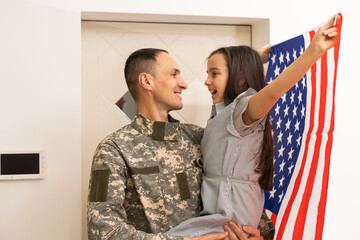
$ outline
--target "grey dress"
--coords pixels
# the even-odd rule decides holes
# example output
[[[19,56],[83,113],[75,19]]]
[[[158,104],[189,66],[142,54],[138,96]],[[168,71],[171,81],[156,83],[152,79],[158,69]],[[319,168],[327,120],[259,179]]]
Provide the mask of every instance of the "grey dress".
[[[264,205],[264,193],[258,183],[259,174],[254,171],[261,148],[262,144],[263,132],[265,124],[265,117],[256,121],[250,125],[245,125],[242,120],[242,114],[246,110],[250,97],[257,92],[251,88],[239,95],[232,103],[225,107],[223,102],[213,106],[213,113],[217,112],[208,121],[201,144],[202,151],[203,155],[204,171],[201,193],[203,204],[203,210],[199,217],[193,218],[186,221],[167,232],[168,234],[187,237],[197,237],[208,233],[223,232],[223,225],[232,220],[240,226],[247,225],[257,227],[260,221]]]

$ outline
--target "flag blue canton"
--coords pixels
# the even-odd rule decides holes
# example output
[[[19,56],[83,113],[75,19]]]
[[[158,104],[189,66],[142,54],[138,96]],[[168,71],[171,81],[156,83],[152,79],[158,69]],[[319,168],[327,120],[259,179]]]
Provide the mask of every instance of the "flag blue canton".
[[[269,113],[271,123],[274,145],[274,173],[273,190],[265,192],[265,208],[276,214],[278,214],[284,196],[286,192],[294,170],[301,146],[305,124],[307,88],[306,84],[307,80],[305,75],[300,81],[279,99]],[[299,36],[272,47],[273,51],[271,52],[268,66],[268,70],[266,78],[266,84],[269,84],[278,77],[281,72],[283,71],[305,51],[305,45],[303,35]]]

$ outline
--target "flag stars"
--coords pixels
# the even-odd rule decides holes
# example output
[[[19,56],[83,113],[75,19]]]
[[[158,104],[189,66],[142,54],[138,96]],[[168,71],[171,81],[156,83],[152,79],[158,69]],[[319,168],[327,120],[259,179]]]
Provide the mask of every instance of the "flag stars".
[[[274,195],[276,191],[276,188],[275,190],[273,186],[273,188],[270,192],[269,190],[270,197],[269,195],[269,199],[272,198],[274,198]]]
[[[305,88],[306,84],[306,79],[307,78],[303,77],[301,82],[303,86],[303,90]]]
[[[276,127],[277,129],[281,127],[282,118],[281,120],[280,116],[276,124],[278,126]]]
[[[284,177],[283,175],[282,177],[279,181],[279,187],[283,186],[283,182],[285,178]]]
[[[280,68],[276,65],[274,72],[275,77],[279,76],[280,72]]]
[[[300,134],[299,136],[296,140],[297,144],[298,147],[300,144],[301,138]]]
[[[279,58],[280,65],[282,63],[284,63],[284,55],[281,51]]]
[[[281,130],[280,133],[278,135],[278,142],[282,142],[282,140],[283,134]]]
[[[295,132],[298,131],[299,131],[299,127],[300,123],[297,119],[295,126]]]
[[[284,116],[287,116],[288,114],[289,108],[286,104],[286,106],[284,110]]]
[[[288,157],[289,160],[292,159],[292,155],[294,152],[293,148],[291,148],[291,149],[288,153],[289,159]]]
[[[282,172],[285,164],[284,160],[283,159],[281,164],[279,164],[280,169],[279,172]]]
[[[291,122],[289,118],[286,124],[285,123],[286,128],[285,131],[289,130],[290,128],[290,124]]]
[[[283,144],[279,150],[278,149],[279,157],[284,155],[283,154],[283,153],[285,149],[283,146]]]
[[[298,89],[299,88],[298,81],[295,85],[295,89]]]
[[[290,54],[287,50],[286,55],[287,65],[290,61]]]
[[[299,104],[302,102],[302,92],[299,92],[298,98]]]
[[[278,194],[279,200],[279,204],[282,200],[283,194],[283,191],[279,196]]]
[[[305,107],[306,106],[302,105],[301,113],[301,117],[304,117],[305,115]]]
[[[273,81],[272,77],[270,77],[269,82],[268,80],[267,84],[271,84]]]
[[[287,138],[287,145],[292,143],[292,139],[293,135],[292,136],[290,131],[289,134]]]
[[[280,107],[277,103],[275,110],[275,116],[279,114]]]
[[[275,63],[276,55],[275,53],[271,58],[272,62],[272,65],[276,64]]]
[[[291,105],[294,101],[294,99],[295,93],[293,92],[291,92],[290,101],[291,99]]]
[[[290,175],[292,170],[294,166],[295,165],[290,165],[292,166],[288,167],[288,175]]]
[[[303,46],[300,46],[300,55],[302,55],[304,51],[304,50]]]
[[[292,54],[294,61],[297,59],[296,51],[297,50],[293,49],[293,56]]]
[[[297,115],[297,106],[294,106],[294,109],[292,110],[293,116],[294,117],[298,116]]]
[[[280,98],[282,99],[282,103],[286,102],[286,93]]]

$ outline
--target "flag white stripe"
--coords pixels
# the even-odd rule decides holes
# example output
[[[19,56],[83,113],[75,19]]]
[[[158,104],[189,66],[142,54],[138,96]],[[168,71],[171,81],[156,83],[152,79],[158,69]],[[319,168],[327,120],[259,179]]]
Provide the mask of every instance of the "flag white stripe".
[[[309,207],[308,211],[310,215],[309,215],[305,224],[304,238],[315,236],[317,221],[317,216],[319,203],[321,195],[322,188],[323,182],[323,177],[325,161],[325,154],[326,147],[328,140],[328,134],[323,134],[323,138],[321,146],[321,150],[319,158],[319,162],[312,195],[309,203]],[[334,71],[327,71],[329,69],[335,69],[334,62],[334,47],[333,49],[328,50],[327,63],[327,69],[326,70],[328,74],[326,97],[325,113],[325,117],[324,122],[325,123],[323,132],[325,133],[329,132],[331,121],[331,116],[333,104],[333,95]]]

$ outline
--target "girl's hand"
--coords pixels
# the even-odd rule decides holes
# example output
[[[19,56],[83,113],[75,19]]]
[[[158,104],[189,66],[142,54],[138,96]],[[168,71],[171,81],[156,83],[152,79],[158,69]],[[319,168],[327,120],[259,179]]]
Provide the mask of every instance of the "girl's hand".
[[[314,50],[319,52],[320,56],[321,56],[329,49],[334,46],[337,41],[338,41],[340,36],[339,30],[340,18],[342,18],[338,15],[336,16],[337,20],[337,25],[333,26],[335,19],[335,18],[331,19],[328,23],[319,28],[314,37],[309,47],[311,46],[315,48]]]

